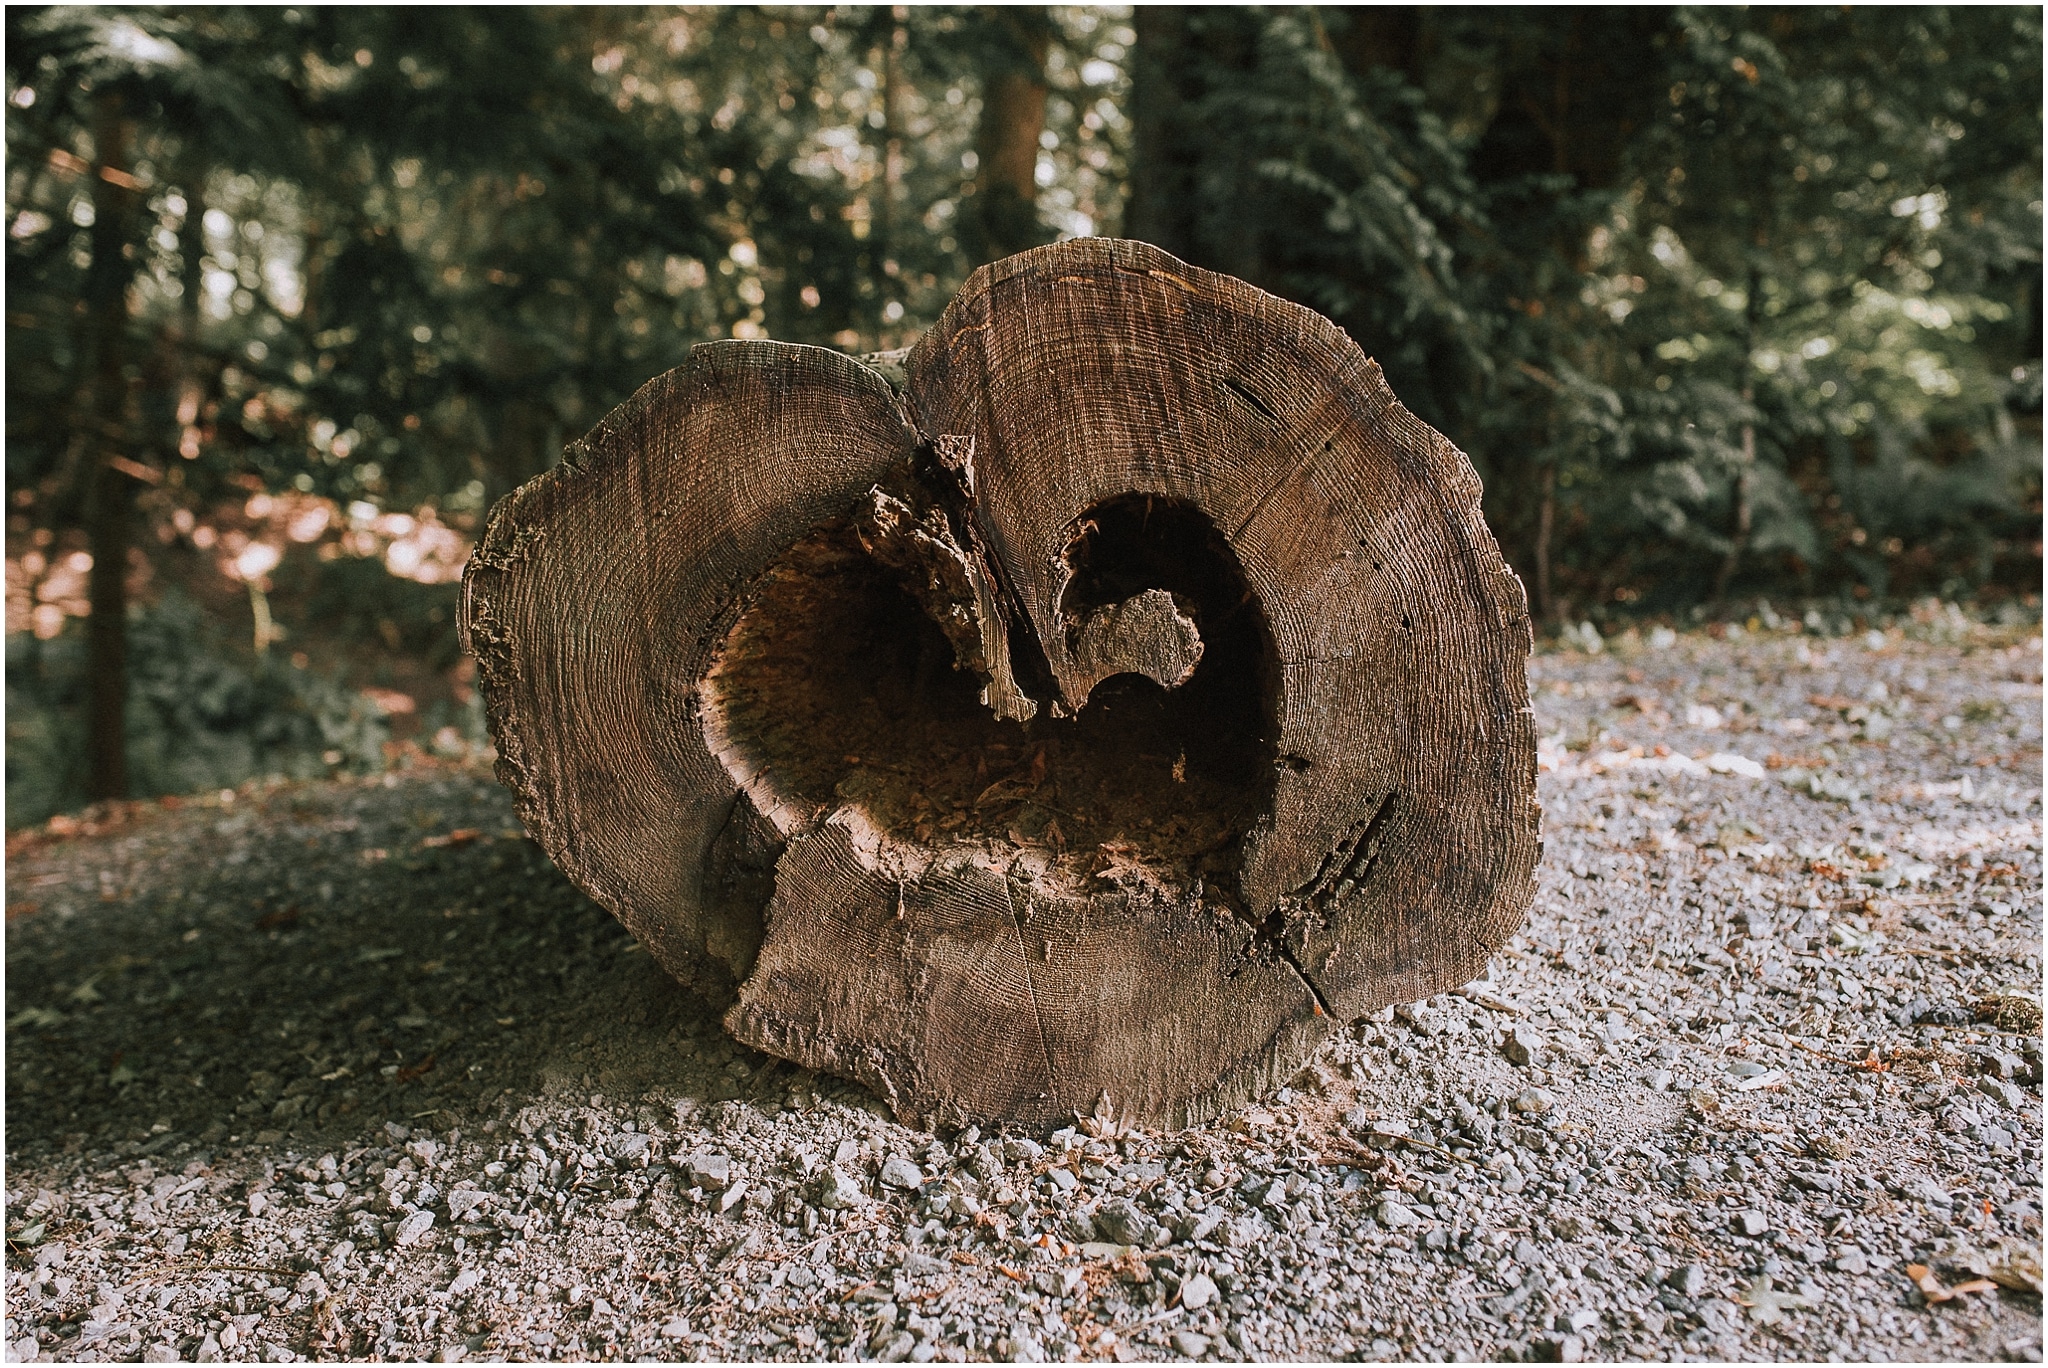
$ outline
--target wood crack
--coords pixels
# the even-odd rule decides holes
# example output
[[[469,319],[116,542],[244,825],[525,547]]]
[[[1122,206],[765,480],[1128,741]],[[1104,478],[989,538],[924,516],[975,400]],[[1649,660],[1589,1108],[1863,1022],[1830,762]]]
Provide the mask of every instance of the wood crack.
[[[1334,447],[1334,437],[1326,437],[1319,446],[1312,447],[1264,489],[1230,534],[1232,542],[1240,540],[1247,529],[1282,490],[1288,486],[1313,462],[1332,451]]]
[[[1291,897],[1312,905],[1321,913],[1346,900],[1369,882],[1378,864],[1387,825],[1397,813],[1398,791],[1389,791],[1374,806],[1368,816],[1353,826],[1348,834],[1321,862],[1315,875],[1295,890]]]
[[[1020,966],[1038,1037],[1047,1080],[1047,1097],[1055,1096],[1058,1090],[1050,1045],[1046,1035],[1042,1010],[1031,971],[1029,949],[1025,939],[1021,915],[1017,907],[1014,890],[1006,877],[1004,887],[1013,927],[1016,933]]]
[[[1284,963],[1294,972],[1313,999],[1318,1015],[1334,1020],[1338,1019],[1335,1010],[1325,996],[1319,986],[1300,963],[1292,949],[1282,941],[1274,944]]]

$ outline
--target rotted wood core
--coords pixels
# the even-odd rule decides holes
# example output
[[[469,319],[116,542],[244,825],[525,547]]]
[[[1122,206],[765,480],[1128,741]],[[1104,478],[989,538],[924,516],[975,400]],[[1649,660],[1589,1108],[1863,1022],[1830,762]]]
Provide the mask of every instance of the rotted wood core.
[[[1070,577],[1064,601],[1080,656],[1099,672],[1077,713],[1055,695],[1043,710],[1021,692],[1006,692],[1006,717],[992,695],[990,649],[973,626],[971,579],[945,551],[911,557],[877,533],[877,507],[898,527],[915,524],[907,504],[875,489],[854,518],[831,521],[808,534],[760,578],[719,649],[700,692],[707,744],[760,812],[786,837],[810,830],[840,807],[855,808],[882,839],[1003,867],[1027,851],[1040,859],[1039,881],[1082,898],[1113,884],[1142,883],[1162,897],[1198,901],[1249,919],[1238,880],[1244,836],[1271,807],[1274,676],[1270,635],[1227,542],[1198,510],[1162,499],[1116,498],[1078,518],[1064,563]],[[1027,676],[1049,693],[1051,681],[1041,662]]]

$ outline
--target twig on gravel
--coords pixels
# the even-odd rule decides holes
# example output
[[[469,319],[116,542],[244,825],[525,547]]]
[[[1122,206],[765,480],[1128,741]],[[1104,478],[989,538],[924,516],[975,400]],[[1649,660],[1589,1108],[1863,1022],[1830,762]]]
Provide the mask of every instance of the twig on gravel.
[[[144,1271],[141,1276],[151,1278],[187,1277],[195,1273],[229,1272],[254,1273],[294,1280],[303,1276],[304,1271],[273,1266],[259,1265],[211,1264],[170,1259],[163,1267]]]
[[[1387,1156],[1353,1142],[1345,1141],[1349,1151],[1318,1156],[1318,1163],[1355,1163],[1361,1160],[1369,1160],[1374,1168],[1387,1163]],[[1367,1133],[1376,1138],[1398,1141],[1412,1147],[1434,1153],[1454,1162],[1473,1163],[1471,1159],[1462,1157],[1447,1149],[1407,1136],[1392,1132],[1373,1130]]]
[[[1799,1041],[1788,1039],[1787,1043],[1808,1054],[1825,1061],[1854,1068],[1866,1067],[1866,1061],[1858,1061],[1841,1058],[1816,1049]]]
[[[782,1262],[794,1258],[815,1248],[829,1239],[882,1228],[878,1223],[871,1225],[851,1225],[826,1232],[782,1254],[767,1256],[769,1261]]]
[[[1880,1059],[1875,1054],[1860,1060],[1845,1059],[1817,1050],[1798,1041],[1788,1039],[1788,1043],[1801,1050],[1818,1058],[1853,1069],[1872,1073],[1889,1071],[1894,1061]]]
[[[1459,996],[1480,1006],[1499,1013],[1518,1017],[1527,1016],[1526,1010],[1491,993],[1468,984],[1453,991],[1454,995]]]
[[[1470,1163],[1474,1161],[1459,1156],[1450,1150],[1403,1134],[1375,1129],[1369,1133],[1375,1137],[1394,1140],[1412,1147],[1434,1153],[1452,1161]]]

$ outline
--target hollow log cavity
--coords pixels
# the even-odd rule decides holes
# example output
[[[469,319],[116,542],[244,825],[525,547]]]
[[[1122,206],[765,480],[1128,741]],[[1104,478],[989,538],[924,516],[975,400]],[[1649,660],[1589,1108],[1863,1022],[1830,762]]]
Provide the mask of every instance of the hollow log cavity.
[[[898,370],[785,343],[713,343],[649,386],[495,512],[466,576],[464,615],[500,758],[530,832],[677,977],[729,1002],[728,1028],[755,1047],[866,1082],[914,1122],[1054,1124],[1080,1113],[1160,1126],[1194,1122],[1276,1086],[1344,1021],[1465,982],[1520,923],[1539,849],[1526,599],[1482,521],[1470,463],[1395,401],[1375,365],[1319,316],[1136,243],[1089,239],[1039,249],[980,270]]]

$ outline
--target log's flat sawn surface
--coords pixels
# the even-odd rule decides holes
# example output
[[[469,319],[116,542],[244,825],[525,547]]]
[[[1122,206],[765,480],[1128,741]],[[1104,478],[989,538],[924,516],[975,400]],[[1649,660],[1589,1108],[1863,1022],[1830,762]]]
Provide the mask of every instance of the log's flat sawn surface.
[[[729,1044],[712,1005],[676,985],[517,831],[506,795],[481,771],[439,768],[361,784],[277,787],[15,838],[7,866],[7,1356],[143,1361],[365,1357],[967,1359],[1614,1357],[2040,1359],[2041,841],[2039,637],[1932,616],[1909,630],[1832,640],[1775,633],[1629,636],[1598,656],[1545,652],[1533,662],[1547,840],[1536,906],[1484,983],[1338,1031],[1283,1091],[1187,1132],[1125,1133],[1091,1118],[1049,1134],[926,1133],[898,1125],[869,1093]]]

